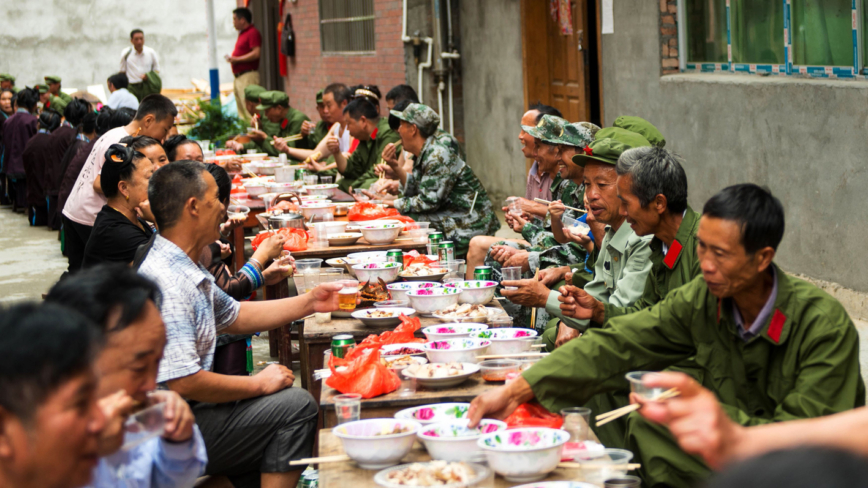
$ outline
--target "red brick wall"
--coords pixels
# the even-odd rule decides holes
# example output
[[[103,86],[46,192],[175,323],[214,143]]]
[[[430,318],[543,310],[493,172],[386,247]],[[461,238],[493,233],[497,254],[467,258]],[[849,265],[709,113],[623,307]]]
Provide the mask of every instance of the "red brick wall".
[[[677,7],[676,0],[659,0],[660,17],[659,21],[660,25],[661,59],[661,71],[663,75],[678,73],[679,69],[677,26]]]
[[[334,81],[351,85],[363,83],[377,85],[384,96],[395,85],[406,83],[404,56],[404,45],[401,40],[402,18],[402,0],[374,0],[376,17],[375,24],[376,56],[322,56],[320,49],[320,36],[317,0],[298,0],[297,3],[285,2],[285,12],[291,13],[296,37],[296,56],[287,60],[287,76],[284,81],[291,105],[305,113],[314,120],[319,120],[315,107],[315,93]],[[385,100],[381,101],[381,114],[386,110]]]

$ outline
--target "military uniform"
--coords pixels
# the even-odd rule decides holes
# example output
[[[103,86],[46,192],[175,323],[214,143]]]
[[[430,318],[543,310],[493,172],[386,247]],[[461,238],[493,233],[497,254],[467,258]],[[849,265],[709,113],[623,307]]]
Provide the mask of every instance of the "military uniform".
[[[371,135],[370,139],[366,141],[360,140],[355,150],[346,160],[346,169],[341,173],[342,178],[338,183],[338,188],[345,192],[349,192],[349,188],[358,189],[367,189],[378,178],[374,171],[375,166],[380,162],[382,153],[386,145],[391,143],[400,145],[400,136],[388,126],[388,117],[382,117],[378,120],[376,129]]]
[[[289,98],[284,92],[276,91],[266,91],[260,94],[260,104],[257,109],[262,117],[262,130],[268,135],[263,143],[251,142],[244,144],[244,149],[254,149],[266,153],[270,156],[275,157],[279,155],[272,142],[274,137],[286,137],[300,133],[303,122],[311,119],[296,109],[290,108],[282,121],[275,123],[267,123],[264,114],[266,109],[277,105],[289,107]],[[305,147],[307,143],[303,140],[286,142],[289,147]]]
[[[454,241],[456,258],[466,256],[470,240],[477,235],[493,235],[500,227],[500,223],[494,212],[487,193],[473,171],[460,156],[458,141],[448,133],[435,131],[440,117],[430,108],[421,104],[410,104],[402,112],[390,111],[393,115],[426,131],[435,133],[425,141],[419,156],[414,159],[412,174],[408,175],[402,196],[393,203],[400,213],[421,221],[428,221],[435,228],[443,232],[445,240]]]
[[[731,418],[744,426],[828,415],[865,405],[865,389],[860,372],[858,332],[841,304],[821,290],[774,267],[777,284],[774,311],[762,324],[759,334],[745,341],[739,334],[731,299],[719,299],[710,293],[701,276],[670,293],[656,305],[633,314],[610,318],[605,328],[588,330],[583,336],[564,345],[523,373],[538,400],[550,411],[583,404],[598,393],[627,388],[624,373],[641,370],[661,370],[693,356],[703,371],[702,385],[714,392]],[[689,486],[709,474],[707,467],[696,458],[681,451],[666,429],[654,426],[634,414],[628,420],[627,447],[635,453],[647,486]]]
[[[8,81],[14,83],[16,79],[15,77],[10,74],[6,73],[0,73],[0,81]],[[17,94],[19,90],[18,88],[13,85],[10,89],[11,89],[13,93]]]
[[[64,107],[70,103],[73,99],[71,96],[59,90],[58,95],[52,95],[52,98],[60,98],[65,102]],[[45,76],[44,79],[47,84],[57,83],[61,83],[61,78],[57,76]],[[62,115],[62,110],[60,112]]]

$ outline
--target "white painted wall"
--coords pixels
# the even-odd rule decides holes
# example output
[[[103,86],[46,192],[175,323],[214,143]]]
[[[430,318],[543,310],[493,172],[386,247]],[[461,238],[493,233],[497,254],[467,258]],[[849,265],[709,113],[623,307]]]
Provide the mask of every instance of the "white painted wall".
[[[192,77],[208,80],[208,69],[205,6],[204,0],[57,0],[37,1],[1,0],[0,15],[4,24],[0,32],[0,71],[16,76],[16,86],[21,87],[43,81],[43,75],[57,75],[63,79],[63,88],[85,89],[87,85],[104,84],[107,77],[118,71],[122,51],[130,45],[129,32],[136,27],[144,30],[146,45],[156,50],[159,55],[164,88],[188,88]],[[215,16],[218,38],[217,42],[221,83],[233,80],[230,67],[222,58],[233,50],[237,34],[232,25],[232,11],[236,6],[236,0],[215,0]]]

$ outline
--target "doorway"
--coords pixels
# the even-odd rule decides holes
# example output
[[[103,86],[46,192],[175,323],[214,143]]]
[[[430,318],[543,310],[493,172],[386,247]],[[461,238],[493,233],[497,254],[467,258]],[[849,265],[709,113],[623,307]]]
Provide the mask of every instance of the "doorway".
[[[277,26],[284,21],[279,17],[279,3],[267,0],[250,0],[249,5],[253,15],[254,21],[262,36],[262,42],[259,69],[260,84],[268,90],[284,91],[284,80],[279,71],[279,56],[283,56],[278,49]]]

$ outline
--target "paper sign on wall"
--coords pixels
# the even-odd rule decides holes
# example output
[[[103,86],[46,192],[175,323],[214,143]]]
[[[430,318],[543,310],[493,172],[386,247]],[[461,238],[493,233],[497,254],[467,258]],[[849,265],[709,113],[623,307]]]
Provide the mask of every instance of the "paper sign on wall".
[[[613,0],[602,0],[602,34],[613,34],[614,32]]]

